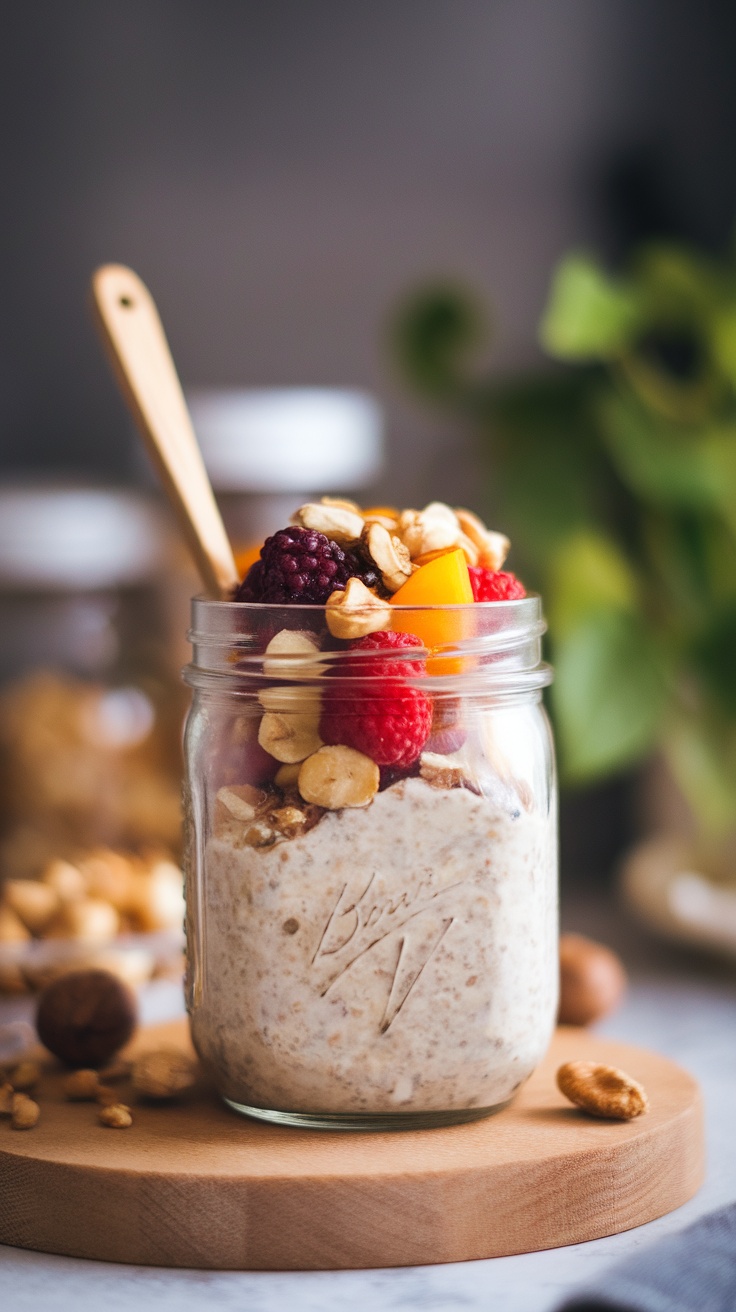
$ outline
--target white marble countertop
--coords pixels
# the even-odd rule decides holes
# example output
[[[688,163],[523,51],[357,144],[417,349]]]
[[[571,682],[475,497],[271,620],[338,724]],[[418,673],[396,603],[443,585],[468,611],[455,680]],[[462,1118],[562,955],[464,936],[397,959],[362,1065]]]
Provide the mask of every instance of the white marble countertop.
[[[736,969],[681,954],[646,938],[609,908],[578,898],[568,898],[567,926],[599,937],[618,946],[631,970],[632,987],[622,1010],[598,1028],[602,1033],[656,1049],[688,1068],[699,1079],[705,1096],[709,1155],[707,1180],[699,1195],[676,1212],[633,1231],[578,1246],[513,1257],[453,1265],[350,1272],[266,1273],[210,1272],[122,1266],[64,1258],[0,1246],[0,1306],[16,1312],[78,1312],[87,1308],[115,1312],[202,1312],[216,1306],[219,1312],[278,1312],[287,1307],[312,1312],[396,1312],[407,1309],[473,1312],[495,1308],[508,1312],[550,1312],[576,1285],[597,1278],[608,1266],[658,1237],[679,1230],[701,1215],[736,1199],[736,1124],[733,1117],[736,1082]],[[175,995],[163,988],[147,998],[147,1019],[156,1020],[176,1005]]]

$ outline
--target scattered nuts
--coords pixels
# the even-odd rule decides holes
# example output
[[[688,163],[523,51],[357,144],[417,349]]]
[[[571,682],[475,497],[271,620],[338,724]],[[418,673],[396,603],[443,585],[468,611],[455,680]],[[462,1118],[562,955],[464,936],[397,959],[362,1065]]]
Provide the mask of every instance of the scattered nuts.
[[[9,1115],[12,1113],[14,1092],[13,1087],[10,1083],[5,1083],[0,1086],[0,1115]]]
[[[98,1067],[104,1065],[131,1037],[136,1023],[137,1007],[135,997],[131,990],[110,972],[102,970],[71,971],[50,983],[40,996],[36,1025],[41,1042],[56,1056],[72,1067]]]
[[[133,1121],[132,1115],[129,1107],[121,1103],[117,1103],[101,1107],[98,1114],[98,1120],[101,1125],[110,1128],[128,1128],[132,1125]]]
[[[33,1088],[38,1081],[41,1073],[39,1063],[27,1060],[21,1062],[14,1068],[10,1074],[10,1081],[14,1090],[20,1092]]]
[[[292,517],[290,523],[323,533],[328,538],[342,545],[351,544],[360,538],[364,523],[363,515],[345,507],[318,503],[307,503],[298,509]]]
[[[5,905],[0,905],[0,943],[17,943],[29,941],[31,935],[19,916],[9,907]]]
[[[282,764],[277,771],[274,780],[275,784],[281,789],[285,791],[294,790],[297,788],[300,762],[289,764]]]
[[[357,577],[350,577],[344,590],[335,590],[328,599],[325,613],[327,625],[331,633],[339,639],[352,640],[380,630],[388,629],[391,624],[391,611],[390,604],[380,599]]]
[[[12,1098],[11,1123],[12,1128],[18,1130],[24,1130],[32,1128],[37,1124],[40,1116],[40,1106],[24,1093],[15,1093]]]
[[[458,507],[455,513],[462,532],[478,550],[478,564],[493,571],[501,569],[510,548],[509,539],[504,535],[487,529],[480,519],[470,511]]]
[[[583,1061],[574,1061],[562,1065],[557,1072],[557,1083],[560,1090],[569,1100],[592,1116],[608,1119],[625,1120],[632,1119],[647,1111],[649,1104],[644,1088],[624,1072],[611,1066]]]
[[[368,805],[378,791],[380,776],[378,767],[368,756],[347,746],[338,745],[322,747],[304,762],[299,773],[299,791],[305,800],[331,810],[347,807],[360,807]]]
[[[27,879],[9,879],[4,882],[3,893],[5,902],[33,935],[42,933],[58,909],[59,897],[53,888],[40,881]]]
[[[131,1067],[131,1063],[126,1061],[117,1061],[99,1070],[98,1077],[101,1082],[108,1082],[117,1081],[125,1079],[130,1075]]]
[[[106,1107],[118,1104],[118,1093],[114,1088],[100,1084],[98,1085],[94,1100],[100,1106]]]
[[[465,780],[465,774],[463,768],[447,757],[433,752],[423,752],[420,758],[420,776],[433,787],[448,789],[462,786]]]
[[[409,551],[399,536],[393,535],[380,523],[374,521],[366,525],[362,540],[366,550],[380,573],[383,584],[388,592],[395,593],[411,575],[412,571]]]
[[[58,859],[50,862],[45,869],[41,877],[43,882],[53,889],[61,902],[72,901],[84,897],[87,891],[87,882],[83,873],[78,867],[64,860]]]
[[[173,1099],[193,1086],[197,1077],[197,1067],[195,1062],[178,1050],[166,1048],[143,1053],[134,1063],[132,1073],[133,1086],[137,1093],[146,1098],[157,1100]]]
[[[560,999],[558,1019],[560,1024],[587,1025],[609,1013],[619,1004],[626,989],[626,973],[618,956],[608,948],[581,935],[566,933],[560,937]]]
[[[281,762],[290,763],[300,762],[320,748],[322,744],[315,717],[294,713],[287,714],[271,712],[266,712],[262,718],[258,734],[259,744],[271,755]]]
[[[109,940],[117,935],[120,923],[118,912],[109,901],[96,898],[87,898],[64,904],[47,928],[46,938],[68,938],[86,942],[99,942]]]
[[[98,1074],[94,1069],[78,1069],[66,1077],[63,1084],[63,1090],[66,1098],[73,1101],[95,1101],[100,1086]]]

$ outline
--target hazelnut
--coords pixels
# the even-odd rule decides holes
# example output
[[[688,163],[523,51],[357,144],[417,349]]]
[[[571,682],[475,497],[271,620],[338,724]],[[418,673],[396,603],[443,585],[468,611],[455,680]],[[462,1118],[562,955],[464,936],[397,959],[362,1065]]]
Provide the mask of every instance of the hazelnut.
[[[21,1061],[11,1072],[10,1080],[15,1092],[24,1092],[34,1087],[40,1078],[40,1068],[37,1062],[29,1060]]]
[[[40,997],[36,1022],[39,1038],[53,1054],[71,1066],[96,1068],[105,1064],[130,1038],[135,1028],[137,1016],[137,1005],[133,993],[123,982],[108,971],[92,970],[68,972],[50,983]]]
[[[145,1098],[156,1100],[166,1100],[174,1098],[189,1089],[195,1082],[197,1075],[196,1063],[177,1049],[160,1049],[141,1054],[134,1063],[132,1074],[133,1087],[137,1093]]]
[[[562,1024],[587,1025],[609,1013],[620,1003],[626,988],[627,980],[623,965],[615,953],[603,945],[578,934],[568,933],[560,937],[560,999],[558,1020]]]
[[[11,1125],[13,1129],[22,1130],[33,1128],[38,1122],[40,1115],[40,1106],[25,1093],[15,1093],[12,1102]]]
[[[133,1120],[130,1108],[123,1104],[119,1103],[100,1107],[98,1115],[98,1120],[101,1125],[110,1128],[128,1128],[132,1125]]]
[[[90,1069],[79,1069],[67,1076],[63,1085],[65,1097],[72,1101],[95,1101],[100,1085],[97,1071]]]

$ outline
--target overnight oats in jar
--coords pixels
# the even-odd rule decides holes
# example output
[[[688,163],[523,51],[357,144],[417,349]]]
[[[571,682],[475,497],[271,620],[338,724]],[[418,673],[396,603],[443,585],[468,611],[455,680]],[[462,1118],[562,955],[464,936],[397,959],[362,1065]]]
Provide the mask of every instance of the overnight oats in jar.
[[[436,1126],[471,1119],[503,1107],[543,1058],[555,1023],[558,984],[556,803],[553,750],[540,692],[551,676],[539,653],[544,626],[540,600],[501,568],[508,543],[467,512],[432,503],[424,512],[360,511],[352,503],[324,501],[297,511],[293,525],[268,539],[232,602],[193,602],[193,662],[186,674],[195,694],[188,724],[187,1000],[194,1046],[228,1104],[246,1114],[287,1124],[356,1128]]]

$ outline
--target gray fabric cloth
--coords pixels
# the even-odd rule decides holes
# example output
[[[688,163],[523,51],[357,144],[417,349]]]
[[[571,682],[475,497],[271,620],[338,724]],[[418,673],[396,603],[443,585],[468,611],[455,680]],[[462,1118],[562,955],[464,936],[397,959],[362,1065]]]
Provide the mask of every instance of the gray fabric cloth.
[[[736,1312],[736,1203],[701,1219],[686,1229],[653,1244],[635,1257],[615,1267],[596,1284],[580,1291],[560,1305],[558,1312]]]

